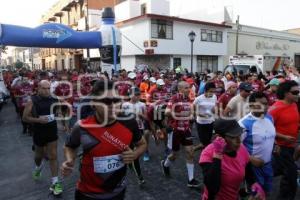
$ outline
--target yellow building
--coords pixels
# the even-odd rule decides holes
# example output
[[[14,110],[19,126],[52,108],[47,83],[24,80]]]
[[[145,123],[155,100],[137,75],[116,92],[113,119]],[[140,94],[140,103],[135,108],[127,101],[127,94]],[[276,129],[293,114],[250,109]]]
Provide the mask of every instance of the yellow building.
[[[41,24],[48,23],[60,23],[68,26],[77,31],[93,30],[100,26],[101,22],[101,17],[102,9],[106,7],[111,7],[120,2],[117,0],[60,0],[48,10],[48,12],[43,15],[41,19]],[[87,65],[87,59],[83,58],[83,49],[67,49],[47,48],[43,48],[40,52],[42,63],[42,69],[54,69],[58,70],[69,69],[75,69],[79,70],[85,68]],[[100,62],[99,58],[97,59],[90,60],[90,66],[95,69],[100,66]]]

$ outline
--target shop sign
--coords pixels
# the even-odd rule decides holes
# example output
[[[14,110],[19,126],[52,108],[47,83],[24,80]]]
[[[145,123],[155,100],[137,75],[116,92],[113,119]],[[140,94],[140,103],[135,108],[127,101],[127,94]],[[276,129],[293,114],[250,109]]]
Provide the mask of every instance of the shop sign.
[[[258,41],[257,43],[256,41],[256,49],[259,50],[283,50],[281,51],[287,50],[289,49],[289,45],[285,44],[281,45],[282,44],[276,44],[278,43],[273,44],[266,42],[262,42]]]

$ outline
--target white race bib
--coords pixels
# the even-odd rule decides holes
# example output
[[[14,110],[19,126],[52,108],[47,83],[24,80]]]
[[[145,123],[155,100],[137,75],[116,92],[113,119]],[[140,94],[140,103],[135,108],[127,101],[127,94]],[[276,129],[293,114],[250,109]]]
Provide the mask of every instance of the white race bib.
[[[119,154],[117,155],[108,156],[100,157],[95,157],[93,158],[94,170],[95,173],[107,173],[115,171],[119,169],[120,169],[126,165],[122,162],[122,159],[120,154]]]
[[[44,115],[42,116],[47,117],[48,121],[48,123],[55,121],[55,115],[53,114],[49,115]]]

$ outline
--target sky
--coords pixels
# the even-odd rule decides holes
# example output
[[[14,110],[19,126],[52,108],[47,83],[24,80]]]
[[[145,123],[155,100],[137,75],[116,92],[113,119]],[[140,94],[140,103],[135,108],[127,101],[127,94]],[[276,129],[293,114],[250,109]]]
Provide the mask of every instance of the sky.
[[[185,14],[196,10],[200,8],[209,10],[213,13],[213,9],[220,9],[224,6],[228,6],[228,7],[235,21],[237,15],[240,15],[240,23],[242,24],[255,26],[277,30],[283,30],[300,27],[300,16],[299,12],[300,4],[300,0],[169,0],[173,6],[173,12],[177,15]],[[59,0],[0,0],[0,23],[12,24],[33,27],[38,26],[42,15],[44,13]]]

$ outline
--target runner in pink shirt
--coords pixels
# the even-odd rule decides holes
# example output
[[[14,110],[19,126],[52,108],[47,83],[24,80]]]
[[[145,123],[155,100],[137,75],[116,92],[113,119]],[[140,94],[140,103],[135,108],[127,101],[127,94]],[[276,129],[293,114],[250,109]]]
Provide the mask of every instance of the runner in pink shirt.
[[[214,130],[219,136],[201,152],[199,163],[203,170],[204,182],[205,188],[202,196],[202,200],[214,199],[215,200],[235,200],[239,199],[239,193],[240,187],[248,173],[252,174],[252,170],[246,170],[249,162],[249,154],[247,150],[241,142],[240,135],[242,134],[243,130],[235,120],[231,120],[217,119],[214,124]],[[265,199],[265,195],[261,186],[253,180],[247,180],[252,186],[251,188],[253,193],[252,197],[259,200]],[[254,177],[250,175],[246,177]]]

